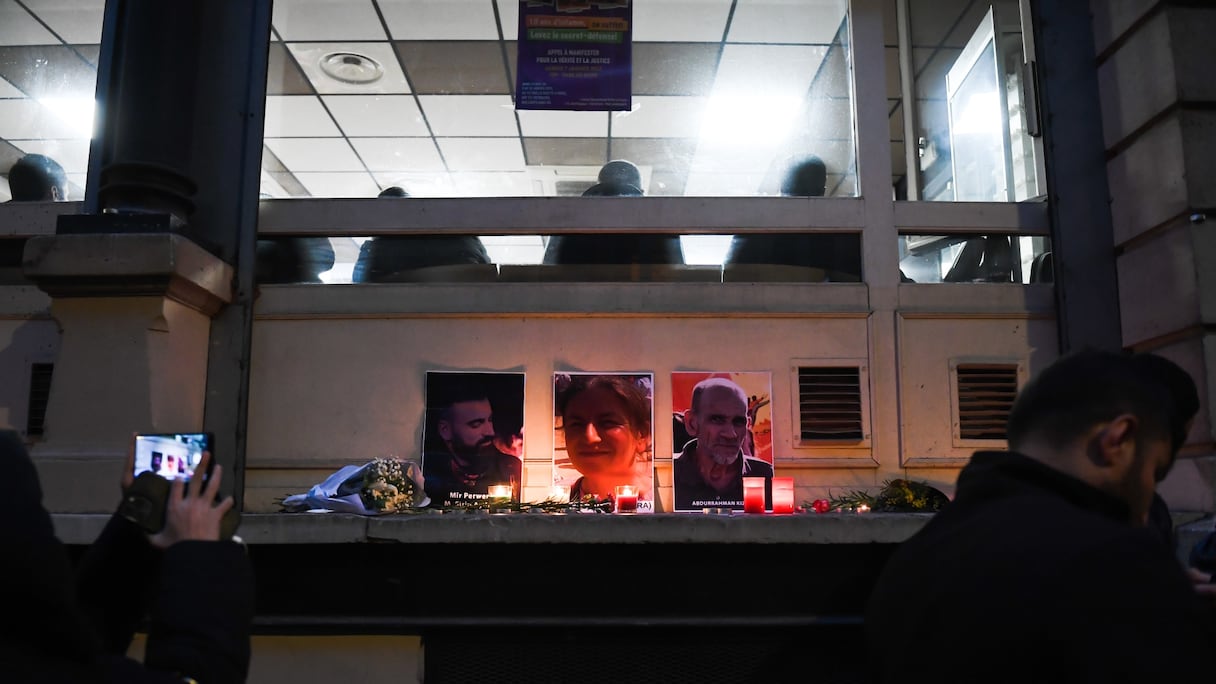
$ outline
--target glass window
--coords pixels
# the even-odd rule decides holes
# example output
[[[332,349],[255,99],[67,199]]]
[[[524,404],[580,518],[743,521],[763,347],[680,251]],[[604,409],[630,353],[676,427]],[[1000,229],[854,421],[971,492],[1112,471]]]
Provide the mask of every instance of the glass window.
[[[632,18],[632,107],[626,112],[515,110],[519,0],[275,0],[270,52],[262,188],[269,197],[374,197],[388,187],[400,187],[413,197],[579,196],[600,183],[601,169],[611,160],[628,160],[636,167],[635,184],[643,196],[779,196],[791,169],[812,156],[822,160],[826,175],[818,189],[786,188],[783,192],[853,197],[857,192],[851,89],[847,0],[634,0]],[[600,4],[595,2],[550,3],[555,12]]]
[[[893,145],[895,198],[937,201],[1022,201],[1045,196],[1041,138],[1035,137],[1034,102],[1018,0],[979,2],[971,0],[894,0],[887,20],[895,19],[899,43],[893,48],[888,44],[888,61],[900,67],[888,70],[891,78],[900,75],[898,100],[892,106],[892,130],[900,144]],[[906,114],[901,104],[911,98],[916,105]]]
[[[94,97],[105,0],[0,0],[0,201],[9,200],[13,194],[8,178],[11,167],[25,155],[34,154],[48,158],[64,171],[67,183],[65,196],[58,199],[83,200],[94,111]]]
[[[907,235],[900,238],[900,269],[903,282],[930,283],[1006,283],[1037,284],[1054,282],[1054,270],[1049,237],[1039,236],[954,234],[950,235]]]

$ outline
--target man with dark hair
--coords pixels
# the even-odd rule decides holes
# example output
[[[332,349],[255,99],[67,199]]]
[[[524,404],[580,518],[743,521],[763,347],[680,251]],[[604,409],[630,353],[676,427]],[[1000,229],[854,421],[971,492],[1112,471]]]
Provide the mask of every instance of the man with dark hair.
[[[61,165],[51,158],[38,154],[26,154],[9,169],[8,180],[12,201],[66,201],[68,198],[66,174]]]
[[[424,451],[423,470],[426,492],[433,506],[452,505],[482,502],[487,499],[491,485],[511,485],[513,499],[518,500],[522,469],[520,458],[500,452],[495,444],[495,430],[492,405],[485,387],[473,379],[460,378],[448,375],[443,383],[428,381],[427,419],[439,439],[430,441],[437,447]]]
[[[748,411],[748,398],[745,391],[735,383],[725,378],[709,378],[698,383],[693,390],[689,409],[684,414],[683,421],[688,433],[694,437],[673,460],[675,510],[695,510],[706,507],[724,507],[741,509],[743,505],[743,477],[765,477],[766,493],[771,493],[771,481],[774,471],[769,463],[746,454],[743,448],[751,427]],[[766,499],[771,500],[771,494],[766,494]]]
[[[1045,370],[1018,394],[1007,427],[1010,452],[977,452],[959,475],[955,500],[894,553],[873,590],[867,615],[869,645],[878,681],[1190,681],[1207,667],[1216,641],[1216,619],[1198,597],[1171,551],[1145,526],[1156,485],[1168,472],[1198,404],[1194,384],[1184,371],[1161,357],[1086,351],[1063,358]]]

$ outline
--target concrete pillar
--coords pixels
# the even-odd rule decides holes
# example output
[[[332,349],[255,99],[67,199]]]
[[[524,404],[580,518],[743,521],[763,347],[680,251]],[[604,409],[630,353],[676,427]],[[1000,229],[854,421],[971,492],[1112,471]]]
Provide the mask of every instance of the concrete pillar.
[[[120,469],[133,432],[181,432],[202,430],[211,318],[231,297],[232,267],[188,240],[172,233],[37,236],[26,243],[25,274],[52,297],[51,315],[60,326],[62,336],[47,409],[44,438],[31,450],[43,484],[46,507],[57,512],[111,511],[116,504]]]
[[[260,158],[271,0],[108,0],[106,7],[97,83],[98,126],[91,148],[84,214],[60,217],[56,236],[31,240],[25,249],[25,274],[55,299],[51,311],[64,335],[52,382],[44,441],[34,451],[48,489],[48,508],[55,511],[110,509],[114,490],[103,481],[118,481],[113,459],[121,457],[132,430],[207,430],[216,434],[216,460],[228,470],[224,489],[241,501]],[[103,499],[90,498],[89,489],[105,492]]]
[[[1191,373],[1199,386],[1202,407],[1177,465],[1161,489],[1173,509],[1213,511],[1216,494],[1216,106],[1216,81],[1210,75],[1216,60],[1216,6],[1188,6],[1164,2],[1111,2],[1091,0],[1106,152],[1118,272],[1122,343],[1127,348],[1158,353],[1179,363]]]

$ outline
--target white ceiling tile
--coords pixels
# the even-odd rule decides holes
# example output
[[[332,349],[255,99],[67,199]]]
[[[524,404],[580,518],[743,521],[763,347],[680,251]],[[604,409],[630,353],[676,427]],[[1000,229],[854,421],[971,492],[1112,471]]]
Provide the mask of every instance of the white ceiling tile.
[[[340,132],[318,98],[311,96],[268,96],[266,100],[265,137],[324,137],[341,136]]]
[[[607,136],[608,112],[602,112],[524,110],[519,110],[518,115],[524,137],[580,137],[603,138]]]
[[[522,172],[512,173],[464,173],[452,174],[458,196],[471,197],[522,197],[533,196],[532,183],[528,174]]]
[[[283,198],[291,196],[279,183],[264,172],[261,175],[259,193],[275,198]]]
[[[288,43],[287,46],[318,93],[325,94],[351,93],[356,94],[399,94],[411,92],[398,60],[389,43],[385,42],[375,42],[349,43]],[[324,73],[318,64],[324,56],[339,52],[352,52],[371,58],[380,64],[384,71],[383,76],[377,81],[367,84],[351,84],[340,81]]]
[[[68,44],[100,44],[101,38],[105,0],[24,0],[24,4],[32,10],[56,33]]]
[[[524,169],[525,161],[519,138],[439,138],[438,143],[449,169],[456,171],[511,171]]]
[[[769,97],[804,97],[828,49],[820,46],[752,45],[726,45],[723,51],[714,87],[714,94],[759,95]],[[780,64],[782,68],[774,69],[774,64]]]
[[[380,0],[379,4],[392,38],[398,40],[497,40],[499,36],[491,0]],[[500,0],[500,6],[507,3]]]
[[[757,194],[757,189],[764,178],[764,174],[739,174],[696,172],[691,172],[688,177],[684,192],[685,196],[753,196]]]
[[[284,41],[303,40],[326,40],[331,41],[386,40],[386,35],[370,0],[274,0],[273,25]]]
[[[25,94],[7,80],[0,78],[0,98],[24,98]]]
[[[346,136],[354,137],[428,136],[428,130],[413,96],[405,95],[334,95],[321,98]]]
[[[379,187],[384,188],[395,186],[403,188],[413,197],[448,197],[457,196],[454,185],[448,173],[444,172],[415,173],[401,172],[378,172],[373,175]]]
[[[87,180],[87,173],[65,173],[69,184],[68,196],[64,200],[71,201],[79,201],[83,199],[83,193]]]
[[[848,0],[739,0],[732,18],[728,42],[828,44],[833,42],[847,11]]]
[[[28,99],[0,100],[0,138],[11,140],[62,139],[76,139],[81,136],[75,125],[57,117],[36,101]]]
[[[290,172],[308,171],[364,171],[364,166],[346,141],[340,138],[278,138],[263,141]]]
[[[61,43],[23,8],[14,0],[0,0],[0,45],[6,46],[21,45],[53,45]]]
[[[725,261],[732,243],[733,236],[727,235],[681,235],[680,239],[685,265],[721,265]]]
[[[37,140],[11,141],[26,153],[39,154],[49,157],[59,163],[67,173],[85,173],[88,169],[88,162],[90,141],[86,139],[74,140]]]
[[[612,124],[613,137],[639,137],[682,138],[697,137],[702,126],[707,98],[697,97],[637,96],[633,98],[633,111],[613,113]]]
[[[430,171],[444,171],[443,161],[432,138],[355,138],[350,141],[369,170],[377,172]]]
[[[504,39],[509,41],[518,39],[519,3],[512,1],[498,3],[500,22]]]
[[[640,42],[650,41],[665,42],[718,42],[722,40],[732,0],[673,0],[665,2],[648,2],[634,3],[632,40]]]
[[[509,95],[437,95],[418,97],[433,132],[437,136],[518,136],[513,103]]]
[[[352,172],[348,173],[299,173],[295,174],[296,179],[304,186],[313,197],[347,197],[352,198],[369,197],[373,198],[379,193],[380,189],[371,176],[365,172]]]
[[[545,238],[539,235],[496,235],[486,236],[479,236],[493,264],[541,264],[546,248]]]

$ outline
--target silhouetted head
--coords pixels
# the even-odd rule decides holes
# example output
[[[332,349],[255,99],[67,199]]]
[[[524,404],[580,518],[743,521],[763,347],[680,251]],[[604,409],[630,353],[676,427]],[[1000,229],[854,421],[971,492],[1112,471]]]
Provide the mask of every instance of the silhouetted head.
[[[607,182],[601,182],[592,186],[583,192],[582,196],[586,197],[597,196],[643,196],[643,192],[635,185],[625,183]]]
[[[635,164],[626,160],[613,160],[605,164],[598,173],[598,182],[602,184],[608,183],[617,184],[632,185],[640,190],[642,186],[641,172]]]
[[[409,192],[398,186],[391,186],[384,189],[378,194],[378,198],[406,198],[410,197]]]
[[[788,196],[818,197],[826,194],[826,167],[821,158],[812,155],[797,161],[790,166],[782,183],[781,194]]]
[[[66,175],[62,166],[51,158],[38,154],[29,154],[24,156],[13,165],[9,172],[8,180],[13,201],[64,201],[68,200]]]
[[[1010,447],[1087,483],[1127,503],[1134,523],[1146,524],[1155,487],[1168,473],[1199,405],[1196,386],[1186,371],[1163,357],[1146,354],[1131,355],[1085,349],[1059,359],[1021,389],[1011,410],[1006,431]]]

